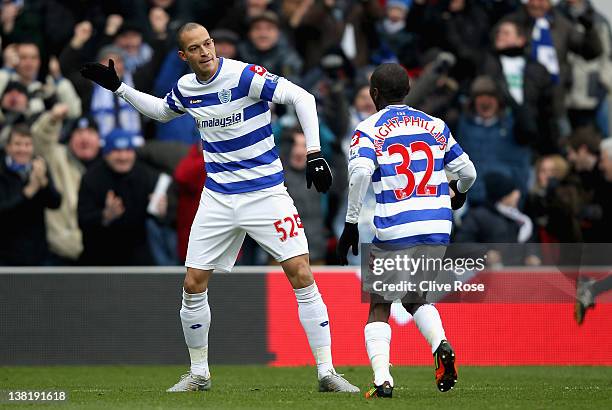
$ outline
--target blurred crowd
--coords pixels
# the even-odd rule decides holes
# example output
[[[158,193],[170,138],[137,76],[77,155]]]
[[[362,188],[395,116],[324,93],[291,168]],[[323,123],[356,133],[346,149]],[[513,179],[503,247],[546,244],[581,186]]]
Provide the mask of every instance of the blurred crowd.
[[[113,62],[122,82],[162,98],[190,68],[178,58],[175,31],[186,21],[196,21],[209,29],[219,56],[257,64],[308,89],[317,98],[322,152],[332,166],[335,178],[331,191],[324,196],[305,188],[306,144],[293,110],[285,106],[273,107],[273,130],[285,171],[286,185],[303,219],[313,264],[336,264],[335,242],[343,225],[346,208],[348,148],[355,125],[376,111],[368,91],[368,79],[376,64],[399,61],[409,73],[413,82],[405,104],[444,119],[477,168],[479,177],[469,194],[467,205],[457,212],[453,241],[510,243],[607,242],[612,226],[612,139],[608,139],[612,89],[612,38],[609,22],[586,0],[104,0],[2,0],[1,19],[2,67],[0,71],[0,265],[179,265],[184,261],[191,222],[196,211],[205,176],[199,133],[192,118],[186,115],[163,125],[142,116],[122,99],[81,77],[78,70],[85,61]],[[267,255],[247,236],[237,264],[268,264]],[[372,194],[365,201],[361,227],[362,241],[369,239],[373,200]],[[163,173],[173,178],[164,195],[152,195]],[[536,249],[528,263],[541,263],[542,256]]]

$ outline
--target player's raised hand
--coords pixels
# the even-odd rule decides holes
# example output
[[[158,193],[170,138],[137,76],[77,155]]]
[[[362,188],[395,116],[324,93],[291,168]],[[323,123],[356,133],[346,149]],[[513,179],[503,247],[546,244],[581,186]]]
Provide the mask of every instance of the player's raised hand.
[[[95,82],[104,88],[114,92],[118,89],[121,84],[121,82],[114,68],[114,61],[110,58],[108,66],[98,63],[86,63],[81,67],[80,72],[83,77]]]
[[[337,245],[337,251],[341,265],[348,265],[348,261],[347,257],[349,249],[352,247],[353,255],[357,256],[359,249],[359,238],[358,223],[353,223],[345,222],[345,226]]]
[[[327,192],[332,184],[332,175],[331,170],[327,162],[320,152],[315,152],[307,154],[307,162],[306,173],[307,187],[309,190],[314,182],[315,187],[318,192]]]

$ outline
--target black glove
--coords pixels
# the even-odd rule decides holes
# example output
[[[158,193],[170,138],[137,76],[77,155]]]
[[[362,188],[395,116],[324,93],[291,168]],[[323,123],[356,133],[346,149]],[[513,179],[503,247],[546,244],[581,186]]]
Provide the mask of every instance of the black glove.
[[[327,192],[332,184],[332,174],[329,166],[326,160],[322,156],[320,152],[315,152],[313,153],[307,154],[307,165],[306,172],[307,188],[311,188],[312,183],[314,182],[315,187],[318,192]]]
[[[345,222],[345,226],[337,245],[337,251],[339,259],[341,265],[348,265],[348,261],[347,256],[349,250],[352,246],[353,251],[353,255],[357,256],[359,249],[359,237],[358,224]]]
[[[467,198],[467,193],[460,193],[457,186],[458,180],[453,180],[449,182],[449,188],[454,192],[454,196],[451,200],[451,206],[453,210],[457,210],[463,206]]]
[[[86,63],[81,67],[80,72],[82,76],[98,84],[104,88],[113,92],[117,90],[121,84],[121,81],[117,75],[114,66],[114,61],[110,58],[108,66],[98,63]]]

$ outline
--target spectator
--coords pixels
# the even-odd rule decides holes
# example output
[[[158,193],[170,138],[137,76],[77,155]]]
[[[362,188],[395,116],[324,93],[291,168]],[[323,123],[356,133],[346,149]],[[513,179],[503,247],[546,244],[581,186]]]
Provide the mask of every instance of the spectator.
[[[78,202],[78,192],[82,176],[100,157],[100,140],[95,121],[90,117],[82,117],[76,121],[70,133],[67,145],[59,142],[62,124],[67,112],[67,107],[62,104],[56,104],[52,110],[43,114],[32,126],[32,132],[35,151],[45,159],[51,173],[54,177],[57,184],[57,188],[62,196],[61,206],[54,210],[47,210],[45,214],[47,237],[51,254],[51,263],[59,265],[71,265],[77,263],[83,249],[82,233],[79,227],[77,214]]]
[[[309,243],[310,263],[322,265],[325,261],[326,245],[324,230],[324,218],[321,199],[319,195],[312,190],[303,189],[306,179],[304,171],[306,167],[306,139],[301,130],[293,128],[285,131],[282,142],[282,156],[284,167],[285,184],[289,193],[294,200]]]
[[[48,251],[44,215],[45,208],[56,209],[60,206],[61,196],[55,188],[45,162],[42,158],[34,157],[32,137],[28,128],[25,124],[17,124],[11,131],[5,150],[0,156],[0,224],[2,231],[0,238],[0,265],[11,266],[36,266],[46,264],[48,256]]]
[[[217,29],[211,32],[211,37],[215,42],[216,55],[220,57],[232,59],[240,59],[238,56],[237,47],[239,40],[238,35],[230,30],[224,29]]]
[[[113,129],[120,128],[133,133],[141,133],[140,115],[137,110],[113,93],[103,88],[96,84],[93,84],[93,91],[91,99],[91,113],[94,117],[98,125],[100,136],[104,139]],[[115,64],[115,69],[121,81],[133,87],[134,83],[132,75],[125,68],[123,62],[123,52],[118,48],[114,46],[107,46],[100,51],[98,61],[103,64],[108,65],[110,60],[113,60]]]
[[[602,139],[600,135],[591,127],[582,127],[574,131],[568,140],[567,151],[567,158],[571,164],[574,172],[579,178],[581,186],[587,191],[595,192],[602,183],[602,177],[598,169],[599,157],[600,153],[599,146]]]
[[[159,39],[165,39],[171,33],[175,33],[181,25],[190,20],[193,15],[193,2],[182,0],[149,0],[148,16],[142,16],[139,20],[139,24],[143,27],[147,27],[146,37],[150,44]]]
[[[147,235],[154,259],[156,264],[161,266],[178,265],[177,248],[177,219],[178,187],[175,183],[171,183],[167,191],[167,211],[164,217],[147,219]],[[137,150],[137,159],[158,172],[171,176],[180,162],[188,153],[190,146],[182,142],[172,141],[161,141],[151,140]]]
[[[40,47],[44,42],[44,33],[41,29],[44,25],[43,15],[42,10],[44,6],[44,2],[38,1],[3,1],[0,8],[1,24],[0,36],[4,45],[21,42],[25,37],[34,42]]]
[[[238,1],[236,5],[226,13],[224,18],[219,21],[216,27],[227,29],[237,33],[240,38],[246,38],[250,29],[251,23],[251,19],[256,16],[260,15],[266,11],[270,10],[272,0],[245,0],[243,1]],[[205,27],[214,27],[214,24],[210,24]]]
[[[481,61],[488,42],[490,26],[487,14],[475,0],[451,0],[440,2],[429,2],[425,0],[415,0],[407,17],[407,27],[417,33],[427,49],[436,47],[453,54],[458,59],[450,75],[456,79],[463,88],[469,87],[469,82],[475,76],[477,68]]]
[[[298,83],[302,68],[302,60],[296,52],[281,35],[278,16],[273,11],[267,11],[263,13],[255,16],[251,20],[248,35],[248,40],[240,44],[238,48],[239,55],[244,59],[264,67],[269,71],[277,75],[285,77]]]
[[[514,13],[505,18],[515,21],[521,28],[522,32],[531,33],[530,42],[530,57],[545,66],[555,84],[553,98],[555,118],[560,119],[559,126],[561,138],[567,136],[570,132],[565,105],[565,97],[567,89],[571,81],[571,69],[567,54],[571,51],[589,60],[601,55],[602,47],[598,33],[594,28],[592,13],[582,14],[579,25],[575,25],[561,14],[557,9],[553,8],[551,0],[528,0],[526,4]]]
[[[145,92],[149,92],[152,88],[157,73],[170,47],[170,40],[168,33],[169,16],[161,7],[156,7],[151,9],[149,16],[148,26],[151,32],[150,43],[144,41],[143,28],[133,22],[124,22],[119,29],[112,43],[123,51],[122,55],[126,72],[129,72],[135,80],[138,88]]]
[[[377,31],[380,41],[380,45],[373,57],[374,63],[381,63],[387,61],[397,61],[409,70],[420,66],[420,56],[421,52],[419,39],[416,33],[410,32],[406,25],[406,17],[410,2],[406,0],[388,0],[386,3],[385,18],[377,23]]]
[[[582,241],[582,235],[578,215],[580,206],[578,192],[572,180],[568,178],[569,170],[569,164],[564,158],[557,154],[540,157],[535,165],[535,181],[526,202],[525,213],[531,218],[535,225],[538,242],[547,243],[573,243]]]
[[[131,74],[134,74],[137,69],[150,61],[153,55],[153,48],[143,40],[143,34],[142,29],[135,24],[128,22],[124,22],[121,26],[114,38],[113,44],[123,51],[123,57],[124,69]]]
[[[18,82],[10,81],[4,89],[0,103],[0,147],[4,145],[10,134],[13,125],[15,124],[29,121],[31,117],[28,107],[28,94],[25,86]]]
[[[364,0],[357,2],[351,2],[335,0],[325,0],[321,1],[305,0],[303,8],[289,19],[289,25],[293,30],[294,42],[300,54],[305,60],[305,72],[316,66],[322,58],[326,54],[332,49],[341,48],[343,53],[355,67],[365,67],[370,61],[371,51],[378,46],[378,37],[376,31],[376,24],[384,15],[384,11],[377,0]]]
[[[494,52],[487,55],[481,67],[480,72],[493,78],[500,87],[505,100],[505,104],[512,107],[513,111],[522,113],[523,117],[520,121],[524,123],[534,124],[536,129],[531,130],[534,139],[529,144],[540,154],[556,152],[558,148],[558,135],[552,109],[553,84],[545,67],[536,61],[529,59],[526,54],[527,36],[515,21],[506,20],[501,22],[495,29],[494,44]]]
[[[459,91],[459,85],[457,81],[449,75],[452,68],[456,64],[456,59],[451,53],[442,51],[436,47],[425,52],[422,58],[423,68],[418,77],[412,82],[410,92],[405,99],[405,103],[410,106],[444,119],[451,129],[454,129],[460,114],[458,97]]]
[[[462,223],[455,236],[455,242],[493,244],[497,243],[510,244],[525,244],[533,239],[533,224],[530,218],[518,209],[521,193],[513,177],[502,173],[492,172],[484,175],[487,195],[486,202],[481,206],[470,208],[463,219]],[[487,252],[488,258],[487,263],[494,265],[500,264],[507,265],[516,265],[520,264],[539,265],[539,260],[533,248],[527,247],[523,248],[499,247],[494,246]]]
[[[531,160],[530,150],[521,139],[523,125],[514,120],[513,113],[505,108],[501,99],[495,83],[490,77],[483,76],[478,78],[472,83],[470,107],[460,118],[457,130],[457,139],[465,151],[469,153],[471,159],[480,173],[485,174],[495,171],[503,173],[510,176],[516,180],[521,193],[526,194]],[[479,178],[470,189],[469,203],[473,205],[481,203],[486,199],[484,180]]]
[[[17,51],[17,45],[13,43],[5,46],[2,50],[2,69],[6,70],[10,72],[14,71],[19,61],[19,57]]]
[[[59,56],[60,69],[64,74],[72,83],[81,98],[83,112],[88,112],[90,108],[91,98],[91,86],[89,81],[82,77],[78,71],[78,68],[85,59],[84,49],[86,44],[91,43],[90,40],[92,38],[94,27],[90,21],[82,21],[74,26],[73,35],[68,44],[64,47]]]
[[[608,238],[612,229],[612,202],[608,199],[612,197],[612,139],[607,138],[601,141],[600,148],[601,153],[600,155],[599,168],[606,183],[601,185],[597,194],[597,198],[606,198],[602,202],[602,222],[598,229],[601,233],[601,239]]]
[[[203,154],[202,153],[201,143],[199,141],[192,145],[187,155],[180,161],[175,170],[174,175],[174,179],[178,187],[179,197],[178,195],[177,218],[177,247],[179,262],[183,263],[186,257],[187,247],[191,226],[198,208],[206,176]]]
[[[124,24],[118,31],[115,42],[122,47],[109,45],[101,48],[97,53],[97,58],[112,58],[118,66],[122,64],[122,81],[132,85],[145,92],[151,91],[158,72],[169,49],[170,45],[167,29],[168,17],[162,9],[155,8],[151,11],[149,24],[153,33],[150,41],[152,46],[145,45],[142,40],[142,32],[132,24]],[[88,20],[75,25],[73,37],[60,54],[59,61],[62,72],[70,79],[82,97],[84,110],[88,112],[92,106],[92,93],[96,93],[95,87],[88,81],[81,76],[78,70],[84,62],[90,59],[86,49],[93,41],[93,25]],[[125,64],[129,60],[132,68],[127,70]],[[139,133],[135,128],[125,128]],[[103,130],[102,135],[109,131],[112,127],[108,130]],[[134,121],[136,125],[140,121]]]
[[[572,22],[574,26],[580,25],[580,19],[589,18],[592,13],[594,29],[597,33],[602,44],[602,54],[596,59],[589,61],[578,54],[572,52],[568,53],[568,58],[571,68],[571,87],[568,92],[567,103],[569,118],[573,128],[595,124],[603,135],[609,135],[609,127],[608,123],[610,90],[612,90],[612,36],[609,23],[603,15],[596,11],[589,0],[563,0],[557,7],[562,14]]]
[[[120,129],[116,129],[107,136],[103,150],[103,160],[93,165],[83,176],[79,190],[78,213],[79,225],[82,231],[84,249],[80,262],[89,265],[152,265],[153,261],[146,236],[147,207],[157,179],[157,174],[137,161],[135,150],[139,143],[139,138],[132,133]],[[159,212],[163,217],[166,204],[163,200]]]
[[[28,110],[33,115],[37,115],[45,111],[46,107],[53,105],[57,101],[65,104],[69,107],[68,118],[77,118],[81,113],[81,102],[79,97],[71,83],[66,79],[61,77],[58,66],[50,67],[49,74],[44,85],[38,78],[41,62],[39,50],[37,44],[24,42],[17,45],[16,49],[19,59],[14,72],[10,72],[5,70],[0,70],[0,93],[2,93],[10,81],[15,81],[20,83],[26,87],[29,97]]]
[[[575,178],[581,204],[580,219],[583,241],[588,242],[607,242],[608,232],[602,232],[599,228],[605,205],[609,200],[606,194],[606,183],[599,169],[601,137],[593,127],[584,127],[575,130],[568,139],[567,158],[572,166],[572,177]]]
[[[369,93],[369,84],[364,84],[357,88],[357,91],[354,96],[352,104],[346,113],[347,119],[346,121],[347,125],[344,135],[340,142],[341,149],[348,162],[349,152],[351,144],[351,139],[357,125],[368,117],[376,112],[376,108],[372,99]]]

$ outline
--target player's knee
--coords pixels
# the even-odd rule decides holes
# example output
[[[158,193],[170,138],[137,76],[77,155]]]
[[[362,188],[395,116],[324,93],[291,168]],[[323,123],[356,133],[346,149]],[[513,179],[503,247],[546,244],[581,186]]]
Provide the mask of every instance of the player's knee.
[[[283,263],[283,266],[288,277],[294,288],[302,288],[310,285],[315,281],[309,264],[308,255],[303,255],[291,259]]]
[[[200,293],[205,291],[207,287],[208,279],[209,275],[210,275],[209,271],[205,271],[197,269],[188,268],[187,273],[184,280],[183,286],[184,290],[188,293]]]
[[[406,311],[412,315],[414,315],[417,310],[422,306],[428,303],[424,302],[422,303],[403,303],[403,307],[407,310]]]
[[[296,285],[296,288],[300,288],[304,287],[309,286],[314,282],[314,278],[310,269],[309,264],[306,263],[305,265],[301,265],[294,276],[292,282]]]

